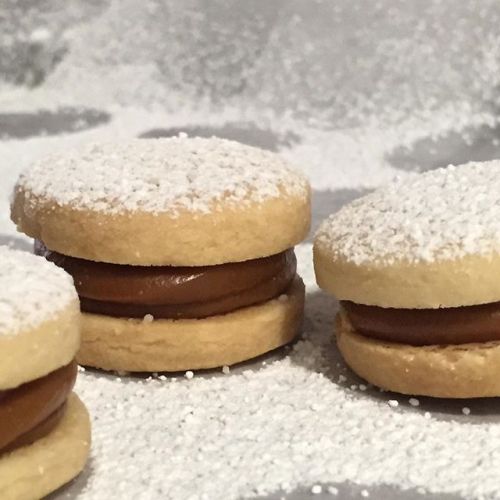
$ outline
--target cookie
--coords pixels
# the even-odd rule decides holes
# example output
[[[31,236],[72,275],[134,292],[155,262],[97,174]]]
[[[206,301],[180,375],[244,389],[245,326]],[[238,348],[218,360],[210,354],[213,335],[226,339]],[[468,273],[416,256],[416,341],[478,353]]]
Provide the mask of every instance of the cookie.
[[[216,367],[249,359],[289,342],[298,334],[303,310],[303,288],[298,281],[293,247],[307,236],[310,223],[310,189],[307,180],[275,154],[227,140],[177,137],[166,139],[139,139],[124,143],[92,145],[83,150],[45,159],[32,166],[18,181],[12,204],[12,218],[20,230],[36,240],[36,251],[66,270],[74,277],[83,313],[83,337],[79,361],[87,365],[108,370],[133,371],[174,371]],[[266,325],[268,337],[258,328]]]
[[[90,420],[85,407],[71,391],[77,377],[77,365],[74,359],[78,350],[80,338],[80,315],[78,298],[71,277],[61,269],[39,257],[0,247],[0,423],[0,497],[7,499],[38,499],[57,489],[80,473],[86,463],[90,442]]]
[[[452,166],[407,178],[350,203],[324,222],[316,235],[314,247],[315,271],[318,285],[338,298],[341,309],[337,324],[337,338],[340,351],[352,369],[368,381],[385,389],[408,394],[456,398],[500,396],[500,387],[493,362],[500,351],[500,283],[497,278],[500,267],[500,219],[498,215],[500,184],[500,161]]]

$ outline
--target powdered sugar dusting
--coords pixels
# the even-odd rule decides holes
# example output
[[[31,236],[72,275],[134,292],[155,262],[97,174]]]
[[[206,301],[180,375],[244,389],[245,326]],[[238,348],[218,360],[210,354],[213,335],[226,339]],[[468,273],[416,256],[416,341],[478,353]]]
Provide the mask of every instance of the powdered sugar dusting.
[[[374,262],[388,264],[401,260],[413,262],[421,261],[450,260],[470,254],[492,254],[500,251],[500,160],[451,166],[397,182],[351,203],[325,221],[317,233],[317,243],[326,246],[338,256],[357,264]]]
[[[280,196],[284,192],[291,195],[307,196],[307,182],[301,175],[293,170],[277,155],[260,149],[217,138],[191,138],[180,136],[166,139],[139,139],[117,144],[107,143],[90,145],[82,150],[60,155],[52,155],[36,163],[21,177],[20,184],[36,195],[46,197],[61,205],[112,213],[138,210],[155,213],[167,211],[176,215],[180,210],[207,213],[213,208],[215,202],[223,200],[224,207],[253,203]]]
[[[76,300],[77,296],[73,284],[72,278],[58,267],[42,258],[20,251],[11,250],[5,247],[0,247],[0,336],[14,335],[50,319],[63,309],[72,301]]]

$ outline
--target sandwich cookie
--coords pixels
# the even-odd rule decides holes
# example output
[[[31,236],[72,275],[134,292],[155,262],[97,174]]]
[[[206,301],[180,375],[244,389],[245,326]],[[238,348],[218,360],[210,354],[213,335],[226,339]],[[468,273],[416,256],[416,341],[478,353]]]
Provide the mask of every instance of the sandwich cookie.
[[[68,482],[81,472],[87,460],[90,443],[90,422],[86,408],[72,391],[77,373],[75,358],[80,339],[80,316],[78,298],[71,277],[61,269],[39,257],[1,247],[0,254],[0,498],[7,500],[28,500],[41,498]]]
[[[310,189],[307,181],[275,154],[227,140],[177,137],[166,139],[138,139],[126,143],[92,145],[81,151],[50,157],[35,164],[18,181],[12,205],[12,218],[20,230],[36,239],[36,252],[68,271],[74,278],[83,313],[83,336],[78,361],[82,364],[109,370],[132,371],[174,371],[209,368],[232,364],[255,357],[292,341],[298,335],[303,313],[304,287],[296,272],[296,262],[293,247],[307,235],[310,222]]]
[[[318,285],[340,299],[340,312],[337,319],[337,342],[345,361],[361,377],[382,388],[407,394],[460,398],[500,396],[500,239],[500,161],[453,166],[411,177],[352,202],[324,222],[316,235],[314,250],[315,269]]]

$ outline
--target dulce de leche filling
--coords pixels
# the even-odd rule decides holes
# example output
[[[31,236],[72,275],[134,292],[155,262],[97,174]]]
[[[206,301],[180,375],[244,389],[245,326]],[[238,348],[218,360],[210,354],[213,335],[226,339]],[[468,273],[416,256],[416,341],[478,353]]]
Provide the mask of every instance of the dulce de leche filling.
[[[29,382],[10,390],[0,391],[0,453],[11,451],[16,448],[30,444],[50,433],[56,426],[63,415],[66,401],[75,383],[77,372],[77,365],[75,361],[39,379]]]
[[[242,262],[211,266],[189,267],[121,265],[90,261],[63,255],[48,249],[38,240],[35,244],[35,252],[64,269],[73,276],[83,311],[93,313],[121,317],[141,318],[148,314],[156,318],[201,318],[226,313],[276,298],[288,289],[296,274],[296,259],[293,249],[268,257]]]
[[[385,308],[358,304],[342,300],[341,305],[354,329],[363,335],[383,340],[418,346],[428,345],[459,344],[500,340],[500,302],[490,303],[481,305],[434,309],[407,309]]]

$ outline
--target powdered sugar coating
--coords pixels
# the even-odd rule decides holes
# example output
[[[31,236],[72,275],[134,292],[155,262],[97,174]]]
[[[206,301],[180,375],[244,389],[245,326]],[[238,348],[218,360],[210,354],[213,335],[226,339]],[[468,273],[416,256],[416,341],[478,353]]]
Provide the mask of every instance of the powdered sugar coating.
[[[375,263],[390,264],[397,261],[426,262],[457,259],[470,254],[488,255],[500,252],[500,160],[486,162],[473,162],[457,166],[449,166],[401,181],[354,201],[329,217],[321,226],[317,234],[317,243],[333,252],[335,256],[357,264]]]
[[[180,136],[164,139],[137,139],[121,143],[92,144],[81,150],[50,156],[35,163],[20,179],[20,185],[33,194],[53,200],[59,205],[67,205],[77,208],[115,213],[139,210],[152,213],[169,212],[174,216],[180,211],[199,212],[206,213],[213,209],[214,202],[223,200],[223,207],[244,205],[278,197],[284,193],[299,196],[307,196],[307,180],[287,165],[283,159],[272,153],[235,142],[217,138],[191,138]]]
[[[36,326],[54,317],[72,302],[78,299],[72,279],[67,273],[44,259],[25,252],[12,250],[5,247],[0,247],[0,336],[11,336]]]

